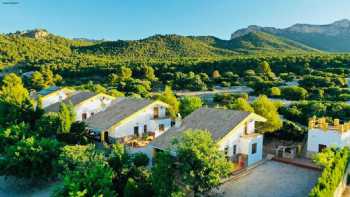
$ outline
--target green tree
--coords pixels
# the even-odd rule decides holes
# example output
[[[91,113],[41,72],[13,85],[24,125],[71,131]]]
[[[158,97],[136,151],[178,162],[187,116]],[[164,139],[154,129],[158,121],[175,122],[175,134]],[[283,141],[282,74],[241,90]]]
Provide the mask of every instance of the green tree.
[[[9,126],[8,128],[2,129],[0,127],[0,154],[3,153],[6,148],[7,147],[13,145],[19,141],[29,137],[34,134],[30,131],[30,130],[28,125],[22,122],[22,123],[14,125]]]
[[[71,124],[70,129],[68,133],[61,134],[59,138],[61,140],[68,144],[83,144],[81,145],[87,144],[92,142],[92,140],[88,132],[86,123],[82,121],[76,121]]]
[[[250,112],[254,112],[254,109],[253,108],[246,99],[242,98],[238,98],[234,100],[233,103],[232,103],[227,106],[230,110],[231,109],[243,111]]]
[[[75,120],[75,118],[74,107],[70,104],[61,103],[58,114],[59,114],[59,132],[63,134],[69,133],[72,124]]]
[[[151,66],[145,65],[143,65],[142,68],[142,72],[143,78],[151,81],[154,81],[156,78],[154,71],[154,70]]]
[[[180,104],[180,112],[182,116],[186,116],[191,113],[197,109],[201,108],[203,104],[201,98],[196,96],[186,96],[182,98],[181,97]]]
[[[150,179],[150,173],[148,169],[146,168],[134,168],[134,171],[132,176],[128,178],[128,180],[124,188],[123,196],[126,197],[136,197],[149,196],[153,196],[153,192]]]
[[[113,176],[113,171],[106,163],[98,161],[90,161],[92,162],[85,163],[74,170],[66,173],[63,178],[63,185],[55,191],[54,196],[99,196],[114,196],[116,195],[113,189],[113,184],[112,180]]]
[[[118,72],[118,75],[121,81],[125,81],[130,79],[132,75],[132,70],[129,68],[125,66],[124,66],[120,67],[120,68]]]
[[[31,80],[30,78],[31,84],[33,87],[33,88],[37,89],[41,89],[46,87],[44,76],[38,71],[35,71],[32,75]]]
[[[125,96],[124,93],[119,91],[115,89],[110,89],[108,92],[108,94],[114,97],[121,97]]]
[[[164,91],[159,97],[158,99],[166,103],[170,106],[169,111],[170,116],[174,119],[179,111],[179,107],[180,103],[177,99],[172,90],[169,86],[167,86]]]
[[[219,150],[217,144],[213,141],[209,132],[200,130],[195,130],[193,131],[189,130],[184,132],[180,138],[174,140],[175,151],[177,155],[179,171],[183,183],[193,191],[195,196],[198,196],[202,193],[209,191],[213,188],[219,185],[222,178],[228,176],[232,169],[232,165],[225,157],[222,151]]]
[[[167,151],[163,152],[158,152],[155,159],[155,164],[152,169],[152,184],[154,192],[157,197],[169,196],[173,193],[179,190],[179,189],[176,184],[175,179],[176,174],[175,163],[175,157],[174,157]]]
[[[275,78],[275,74],[272,71],[268,62],[266,61],[264,61],[260,63],[260,67],[259,67],[261,72],[268,77],[268,78],[273,79]]]
[[[72,171],[82,166],[83,166],[87,163],[99,161],[97,162],[104,162],[105,158],[103,154],[102,154],[96,150],[95,145],[91,144],[87,145],[67,145],[63,147],[58,159],[58,164],[60,168],[60,172],[65,173],[69,173],[67,172]]]
[[[28,179],[36,178],[34,179],[40,178],[47,179],[55,177],[57,174],[57,161],[60,151],[60,145],[58,141],[50,139],[38,139],[31,137],[19,141],[13,145],[5,148],[5,152],[2,156],[4,157],[0,161],[0,174],[7,176],[14,176],[20,178],[30,178]]]
[[[59,132],[59,126],[60,120],[58,114],[59,113],[50,112],[45,114],[36,121],[36,125],[35,126],[36,130],[41,137],[51,137],[56,136]]]
[[[272,87],[271,89],[270,87],[270,96],[275,97],[279,97],[281,95],[281,91],[280,88],[276,87]]]
[[[110,86],[115,86],[119,79],[117,74],[113,73],[112,73],[108,75],[108,82]]]
[[[34,101],[30,97],[27,89],[23,85],[21,78],[16,75],[16,74],[12,73],[7,75],[3,78],[2,85],[0,91],[0,126],[4,127],[25,121],[33,125],[36,117],[34,106]]]
[[[258,122],[257,125],[257,131],[263,133],[268,132],[272,132],[282,127],[282,121],[279,115],[278,110],[275,104],[264,95],[260,96],[254,101],[252,105],[254,109],[255,113],[256,113],[267,119],[267,121],[265,122]]]
[[[289,86],[291,87],[286,87],[282,89],[282,97],[287,99],[294,100],[305,100],[307,98],[308,94],[307,90],[301,87],[295,86]]]

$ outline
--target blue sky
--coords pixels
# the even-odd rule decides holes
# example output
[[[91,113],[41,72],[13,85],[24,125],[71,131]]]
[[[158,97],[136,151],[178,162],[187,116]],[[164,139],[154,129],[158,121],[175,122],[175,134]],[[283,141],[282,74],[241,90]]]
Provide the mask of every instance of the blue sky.
[[[5,33],[36,28],[44,28],[53,33],[72,38],[81,37],[99,39],[105,38],[110,40],[125,39],[139,39],[155,34],[205,35],[213,35],[227,40],[233,31],[253,24],[264,26],[286,27],[296,23],[326,24],[337,20],[346,18],[350,19],[350,0],[344,0],[0,0],[0,32]],[[15,1],[20,3],[15,5],[4,4],[4,2]]]

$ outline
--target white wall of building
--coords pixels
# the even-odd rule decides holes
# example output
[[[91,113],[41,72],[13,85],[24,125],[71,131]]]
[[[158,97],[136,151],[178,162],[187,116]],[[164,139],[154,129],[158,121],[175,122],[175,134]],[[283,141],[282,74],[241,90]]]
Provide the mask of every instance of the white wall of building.
[[[223,151],[224,151],[226,147],[228,148],[228,152],[227,156],[231,157],[232,156],[233,156],[234,145],[236,145],[236,154],[243,154],[248,155],[248,161],[247,165],[249,165],[253,164],[258,161],[262,160],[263,148],[263,135],[258,135],[255,137],[249,136],[251,137],[244,137],[245,126],[243,123],[243,125],[236,129],[232,135],[224,141],[221,141],[219,145],[219,149]],[[247,126],[247,131],[248,135],[251,134],[255,133],[255,121],[248,121]],[[257,145],[257,149],[255,154],[252,154],[252,147],[255,142]]]
[[[340,147],[349,146],[350,144],[350,132],[346,132],[342,133],[338,131],[334,130],[329,130],[325,131],[321,129],[317,128],[314,128],[309,130],[308,134],[307,149],[308,152],[319,152],[319,146],[320,144],[325,145],[328,147]]]
[[[245,138],[243,137],[240,142],[241,142],[242,152],[242,154],[244,154],[248,155],[248,159],[247,164],[248,166],[253,164],[261,160],[262,160],[263,154],[263,137],[262,135],[258,135],[258,136],[252,138],[250,137]],[[253,153],[253,145],[256,144],[256,151],[257,152]]]
[[[68,96],[67,92],[63,90],[58,90],[60,91],[56,91],[58,92],[51,95],[48,95],[42,98],[42,104],[43,108],[58,102],[60,102],[68,97]]]
[[[147,125],[147,132],[155,132],[156,137],[167,131],[171,126],[171,119],[168,117],[166,117],[166,108],[165,106],[158,104],[154,104],[156,105],[150,105],[146,108],[144,109],[140,112],[135,115],[129,120],[116,127],[111,131],[109,131],[109,136],[115,138],[119,138],[127,136],[134,135],[134,127],[138,126],[139,130],[139,134],[140,136],[143,134],[144,130],[144,125]],[[159,117],[158,119],[154,119],[154,113],[153,108],[158,106],[159,110]],[[163,132],[159,131],[159,127],[160,123],[164,125],[164,130]]]
[[[91,97],[93,98],[87,100],[82,103],[75,106],[76,118],[77,121],[81,121],[84,113],[86,114],[87,118],[88,118],[93,114],[95,114],[107,108],[111,103],[113,99],[110,98],[103,95],[98,95],[94,97]]]

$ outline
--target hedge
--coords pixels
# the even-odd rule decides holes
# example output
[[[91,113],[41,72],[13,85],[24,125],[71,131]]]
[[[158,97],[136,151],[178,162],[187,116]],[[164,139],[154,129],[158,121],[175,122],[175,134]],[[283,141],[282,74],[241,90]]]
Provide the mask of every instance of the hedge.
[[[309,194],[309,197],[329,197],[333,196],[334,193],[338,186],[341,182],[345,173],[350,155],[350,152],[348,148],[342,148],[344,149],[333,150],[335,151],[334,158],[329,160],[333,162],[328,164],[330,165],[326,165],[322,173],[317,182]]]

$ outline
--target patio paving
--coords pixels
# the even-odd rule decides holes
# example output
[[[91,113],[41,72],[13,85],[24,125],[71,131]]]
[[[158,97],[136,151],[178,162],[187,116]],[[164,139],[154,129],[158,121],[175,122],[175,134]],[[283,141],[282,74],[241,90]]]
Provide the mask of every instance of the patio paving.
[[[229,181],[221,186],[214,196],[221,197],[306,197],[316,182],[322,171],[313,170],[273,161],[268,161],[254,169],[247,175],[242,177],[237,180]]]

